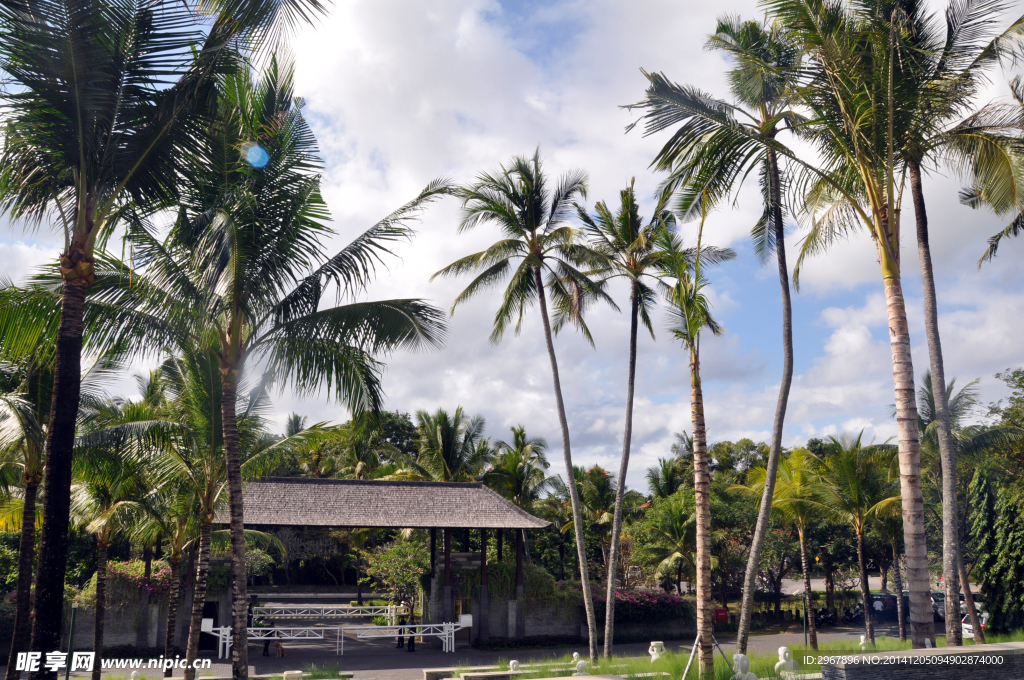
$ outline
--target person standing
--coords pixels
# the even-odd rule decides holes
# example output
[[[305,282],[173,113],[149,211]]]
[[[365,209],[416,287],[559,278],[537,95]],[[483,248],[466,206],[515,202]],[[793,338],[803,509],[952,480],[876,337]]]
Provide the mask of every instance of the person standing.
[[[271,641],[270,637],[266,637],[262,654],[262,656],[270,656],[269,651],[269,646]],[[276,626],[272,620],[267,623],[267,627],[273,628]]]
[[[416,637],[415,620],[413,615],[410,615],[409,624],[408,637],[407,652],[414,652],[415,650]]]
[[[404,648],[404,628],[406,621],[404,617],[402,617],[399,622],[398,626],[397,648]]]

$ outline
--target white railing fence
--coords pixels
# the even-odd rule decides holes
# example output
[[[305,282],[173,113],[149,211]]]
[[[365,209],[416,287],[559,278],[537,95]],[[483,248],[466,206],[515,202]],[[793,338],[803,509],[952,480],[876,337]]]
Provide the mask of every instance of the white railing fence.
[[[442,639],[442,652],[455,652],[455,632],[472,626],[472,615],[461,615],[459,621],[435,624],[372,626],[264,627],[247,627],[247,639],[251,641],[327,639],[327,635],[333,632],[336,639],[336,654],[343,655],[344,649],[345,631],[353,631],[357,639],[395,638],[399,636],[436,637]],[[230,627],[212,627],[212,619],[203,619],[202,631],[215,635],[218,640],[218,659],[224,659],[229,655],[233,641]]]
[[[292,619],[327,619],[364,618],[380,616],[386,617],[391,625],[396,624],[398,616],[408,616],[410,612],[408,605],[386,605],[382,606],[274,606],[254,607],[253,612],[254,618]]]

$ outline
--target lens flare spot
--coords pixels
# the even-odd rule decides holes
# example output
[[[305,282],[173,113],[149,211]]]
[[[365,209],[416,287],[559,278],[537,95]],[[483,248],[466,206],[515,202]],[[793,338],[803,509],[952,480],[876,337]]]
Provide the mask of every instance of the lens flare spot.
[[[269,161],[269,153],[255,142],[247,142],[242,145],[242,156],[250,165],[256,168],[262,168],[266,166]]]

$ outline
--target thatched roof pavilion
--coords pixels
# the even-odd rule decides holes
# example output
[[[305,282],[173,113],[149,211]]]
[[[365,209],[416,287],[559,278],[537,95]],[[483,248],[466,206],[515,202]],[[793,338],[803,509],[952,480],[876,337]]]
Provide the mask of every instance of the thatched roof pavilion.
[[[487,546],[489,530],[496,530],[498,561],[502,560],[503,531],[512,530],[514,536],[516,600],[510,604],[516,637],[524,636],[523,542],[526,530],[544,529],[552,524],[522,510],[479,482],[431,482],[323,479],[288,477],[250,481],[244,487],[243,524],[252,527],[299,526],[303,527],[429,529],[431,573],[436,576],[437,530],[442,530],[443,590],[441,594],[441,612],[431,612],[428,618],[434,622],[454,620],[452,580],[451,535],[453,530],[465,531],[468,546],[470,529],[480,531],[480,572],[479,611],[488,612]],[[478,640],[488,639],[488,615],[482,615],[474,630]],[[218,511],[215,523],[228,523],[227,508]],[[432,602],[437,579],[433,577],[430,589]]]
[[[244,524],[258,526],[313,526],[343,528],[518,529],[543,529],[551,524],[518,508],[481,483],[345,480],[289,477],[247,482],[244,488]],[[227,523],[226,508],[218,514],[217,522]]]

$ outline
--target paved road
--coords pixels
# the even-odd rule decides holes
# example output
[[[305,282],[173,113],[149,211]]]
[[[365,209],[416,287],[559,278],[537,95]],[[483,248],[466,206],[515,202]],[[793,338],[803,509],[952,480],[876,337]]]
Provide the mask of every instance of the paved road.
[[[335,656],[333,641],[302,642],[288,641],[284,643],[288,656],[281,658],[261,656],[262,644],[248,646],[252,674],[280,673],[285,670],[305,669],[312,665],[355,672],[355,680],[422,680],[424,668],[491,665],[501,660],[516,659],[521,662],[540,661],[564,657],[575,651],[585,656],[588,652],[584,646],[552,649],[512,650],[493,652],[472,649],[463,641],[458,645],[455,653],[447,654],[421,643],[413,653],[396,648],[394,640],[359,640],[347,637],[344,656]],[[791,626],[790,632],[752,636],[747,648],[758,653],[773,654],[781,646],[797,646],[803,643],[803,631]],[[819,641],[823,643],[839,641],[858,642],[862,628],[841,628],[819,633]],[[616,653],[624,655],[646,655],[649,643],[616,644]],[[230,676],[230,664],[214,660],[213,668],[199,675]],[[688,651],[692,643],[686,640],[666,641],[666,649]],[[734,651],[734,637],[724,635],[719,639],[726,654],[731,656]],[[895,634],[895,630],[880,630],[877,634]],[[174,671],[179,678],[181,671]]]

